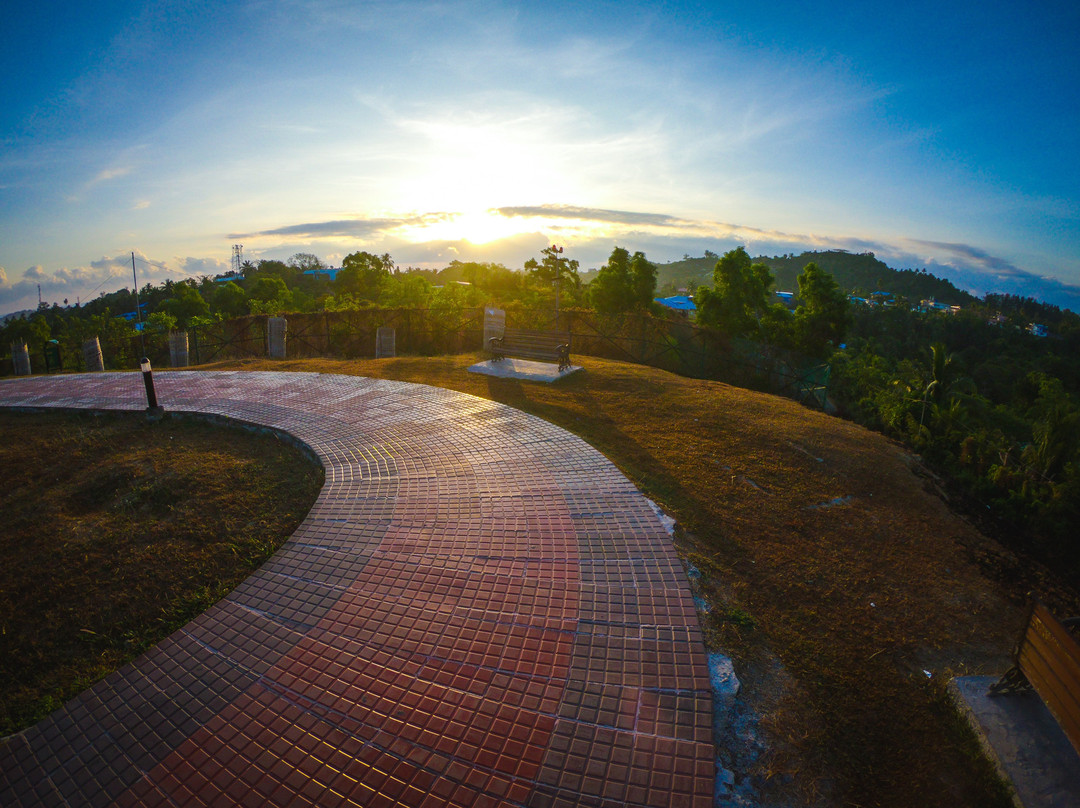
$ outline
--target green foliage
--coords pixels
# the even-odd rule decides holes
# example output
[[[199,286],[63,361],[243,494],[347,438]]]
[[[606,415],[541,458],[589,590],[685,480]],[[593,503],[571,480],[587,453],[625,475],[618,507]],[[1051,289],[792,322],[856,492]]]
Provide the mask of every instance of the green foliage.
[[[820,269],[815,262],[807,264],[797,279],[800,303],[796,310],[794,319],[795,347],[809,357],[825,358],[831,353],[833,348],[841,343],[851,322],[850,305],[845,294],[832,276]]]
[[[716,329],[729,336],[754,337],[760,335],[759,319],[771,309],[768,301],[773,279],[769,268],[762,264],[753,264],[745,249],[741,246],[728,252],[717,261],[713,275],[714,288],[700,287],[695,296],[695,302],[698,308],[698,322]]]
[[[578,274],[579,262],[575,259],[568,259],[561,256],[562,249],[554,246],[541,250],[543,259],[539,262],[534,259],[528,259],[524,265],[526,273],[530,278],[544,285],[550,285],[557,281],[561,284],[565,283],[572,287],[580,286],[580,278]]]
[[[588,287],[588,298],[594,308],[600,313],[615,313],[629,310],[633,304],[633,289],[631,280],[629,251],[620,247],[615,247],[606,264]]]
[[[626,249],[616,246],[606,264],[588,286],[588,299],[597,312],[609,314],[649,308],[652,303],[656,287],[656,267],[648,261],[643,252],[635,252],[632,257]]]
[[[335,295],[351,295],[359,300],[376,301],[383,281],[390,275],[394,267],[392,258],[387,254],[380,256],[361,251],[348,255],[343,259],[341,271],[337,275],[333,285]]]
[[[197,289],[193,282],[184,281],[173,285],[173,295],[159,305],[159,310],[175,319],[177,327],[183,329],[187,327],[191,319],[198,316],[205,316],[209,314],[210,308]]]
[[[150,332],[160,334],[166,334],[178,328],[178,322],[176,317],[164,311],[159,311],[151,314],[147,317],[146,323],[146,327]]]
[[[249,313],[248,296],[240,286],[232,280],[219,286],[216,290],[212,300],[213,310],[225,319],[229,319],[243,316]]]

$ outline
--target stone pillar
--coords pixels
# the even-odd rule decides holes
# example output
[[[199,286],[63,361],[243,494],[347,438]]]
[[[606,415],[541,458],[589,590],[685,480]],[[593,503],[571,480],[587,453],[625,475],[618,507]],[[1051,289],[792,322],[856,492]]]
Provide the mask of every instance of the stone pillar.
[[[395,357],[395,341],[396,333],[394,327],[386,327],[384,326],[377,329],[376,339],[375,358],[380,358]]]
[[[31,375],[31,369],[29,353],[25,342],[12,342],[11,349],[15,375]]]
[[[286,355],[287,320],[283,317],[270,317],[267,322],[268,355],[272,358],[284,359]]]
[[[104,370],[102,351],[100,345],[99,337],[95,336],[92,338],[85,340],[82,347],[84,363],[86,371],[91,372],[103,372]]]
[[[176,368],[188,367],[189,362],[189,354],[188,335],[186,331],[170,331],[168,339],[171,367]]]
[[[484,350],[488,350],[490,346],[490,339],[496,337],[500,337],[504,336],[505,328],[505,310],[490,308],[485,308],[483,346]]]

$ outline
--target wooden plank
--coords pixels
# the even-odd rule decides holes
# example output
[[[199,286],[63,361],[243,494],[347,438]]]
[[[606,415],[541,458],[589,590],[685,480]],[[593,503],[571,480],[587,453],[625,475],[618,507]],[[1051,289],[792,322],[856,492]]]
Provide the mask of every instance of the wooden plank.
[[[1036,603],[1017,653],[1017,664],[1056,718],[1072,744],[1080,754],[1080,645],[1041,603]]]
[[[1080,706],[1053,668],[1057,660],[1042,653],[1030,645],[1026,645],[1020,659],[1021,668],[1030,683],[1050,709],[1075,746],[1080,742]]]

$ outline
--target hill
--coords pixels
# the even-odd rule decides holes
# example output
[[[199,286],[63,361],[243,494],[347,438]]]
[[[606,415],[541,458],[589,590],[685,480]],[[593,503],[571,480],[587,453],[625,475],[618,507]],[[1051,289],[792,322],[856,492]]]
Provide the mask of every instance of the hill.
[[[639,488],[679,520],[676,542],[709,611],[701,618],[709,647],[733,658],[741,683],[739,737],[720,749],[724,766],[759,785],[763,805],[1001,806],[985,767],[944,699],[944,683],[956,672],[1003,672],[1036,565],[1021,563],[948,509],[934,480],[913,457],[881,435],[777,397],[618,362],[582,356],[586,371],[554,385],[524,384],[465,372],[481,356],[474,355],[376,360],[243,360],[210,367],[347,373],[431,384],[510,404],[574,432],[611,458]],[[1049,576],[1039,571],[1038,585],[1045,590]]]
[[[882,291],[914,301],[930,298],[952,305],[969,305],[977,301],[975,297],[955,287],[952,283],[921,270],[906,269],[900,270],[893,269],[875,257],[873,253],[851,253],[841,250],[805,252],[798,255],[759,256],[752,259],[770,267],[776,276],[776,290],[797,291],[797,277],[808,262],[813,262],[833,276],[841,287],[850,293],[865,296],[877,291]],[[680,261],[658,265],[658,289],[672,283],[677,288],[693,289],[702,284],[710,285],[717,257],[707,255],[699,258],[686,258]]]

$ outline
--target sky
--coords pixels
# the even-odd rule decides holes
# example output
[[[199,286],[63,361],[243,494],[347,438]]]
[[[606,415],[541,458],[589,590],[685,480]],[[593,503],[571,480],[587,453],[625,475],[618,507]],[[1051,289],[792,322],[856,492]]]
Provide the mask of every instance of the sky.
[[[103,0],[97,3],[0,1],[0,314],[45,302],[84,301],[131,284],[133,252],[139,284],[228,271],[234,243],[253,261],[313,253],[332,266],[355,250],[391,254],[398,266],[441,267],[453,260],[496,261],[515,268],[553,242],[587,268],[602,265],[616,244],[660,263],[744,246],[754,256],[827,249],[873,252],[893,268],[923,268],[977,294],[1008,291],[1080,311],[1080,4],[1073,2],[680,2],[543,2],[324,0]]]

